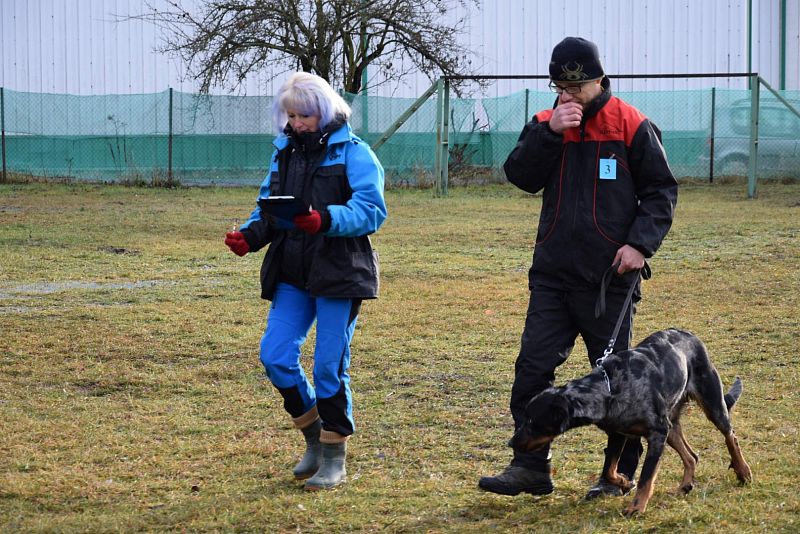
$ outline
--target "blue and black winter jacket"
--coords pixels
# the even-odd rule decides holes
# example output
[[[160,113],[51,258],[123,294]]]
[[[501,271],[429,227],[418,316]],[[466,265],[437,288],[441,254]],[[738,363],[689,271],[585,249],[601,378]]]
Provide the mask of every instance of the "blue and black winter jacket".
[[[291,195],[303,199],[322,214],[323,224],[319,234],[310,235],[298,229],[282,229],[263,218],[258,204],[241,229],[252,253],[270,244],[261,267],[262,298],[272,299],[277,282],[285,282],[309,291],[312,296],[367,299],[377,297],[379,286],[379,262],[368,236],[378,230],[388,214],[383,195],[384,183],[384,170],[369,146],[353,133],[348,123],[332,124],[318,136],[296,135],[289,129],[275,139],[270,170],[260,188],[259,198],[278,195]]]

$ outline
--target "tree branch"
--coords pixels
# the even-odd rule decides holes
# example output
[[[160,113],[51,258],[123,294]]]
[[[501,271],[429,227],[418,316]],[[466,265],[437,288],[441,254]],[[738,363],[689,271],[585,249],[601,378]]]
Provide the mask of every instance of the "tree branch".
[[[362,90],[362,74],[371,65],[378,67],[386,80],[399,80],[409,74],[411,65],[433,79],[442,75],[468,74],[468,55],[458,41],[465,28],[464,19],[449,23],[446,16],[457,6],[479,5],[477,0],[201,0],[195,13],[183,8],[179,2],[170,0],[168,9],[160,11],[150,6],[147,13],[129,18],[149,21],[164,30],[165,36],[160,51],[179,57],[184,61],[188,74],[199,82],[202,93],[216,86],[238,88],[251,73],[266,71],[272,76],[297,68],[318,74],[334,85],[340,84],[349,92],[356,93]]]

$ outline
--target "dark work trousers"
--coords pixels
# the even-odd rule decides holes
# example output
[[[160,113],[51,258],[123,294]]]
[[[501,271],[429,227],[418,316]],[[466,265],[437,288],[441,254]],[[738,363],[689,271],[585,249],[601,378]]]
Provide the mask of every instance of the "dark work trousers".
[[[582,338],[588,350],[589,361],[592,366],[602,355],[609,342],[626,297],[626,292],[608,291],[606,295],[606,313],[596,320],[594,314],[599,289],[555,289],[539,283],[534,279],[519,355],[515,367],[515,379],[512,389],[510,406],[516,429],[524,422],[526,405],[535,395],[554,384],[556,368],[566,361],[579,334]],[[550,446],[545,449],[530,453],[515,452],[511,464],[538,471],[548,472],[550,468]],[[627,439],[617,470],[626,475],[632,480],[643,448],[639,439]],[[635,303],[631,303],[622,324],[614,347],[614,352],[625,350],[630,344]]]

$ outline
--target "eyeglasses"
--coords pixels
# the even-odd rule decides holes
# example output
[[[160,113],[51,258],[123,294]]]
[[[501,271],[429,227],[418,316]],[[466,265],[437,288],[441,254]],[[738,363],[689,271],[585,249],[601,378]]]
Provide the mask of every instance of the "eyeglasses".
[[[551,80],[548,85],[550,90],[558,94],[565,92],[569,94],[576,94],[581,92],[583,87],[584,83],[574,85],[560,86]]]

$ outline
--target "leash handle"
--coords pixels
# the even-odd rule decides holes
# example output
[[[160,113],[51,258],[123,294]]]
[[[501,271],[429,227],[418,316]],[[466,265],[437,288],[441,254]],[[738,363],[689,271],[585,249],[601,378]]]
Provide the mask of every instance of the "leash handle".
[[[637,276],[632,280],[611,337],[602,357],[597,360],[596,365],[601,365],[605,358],[612,354],[621,326],[623,320],[627,311],[631,304],[633,294],[640,278],[647,280],[653,275],[649,266],[646,261],[643,268],[638,270]],[[613,277],[619,268],[620,262],[616,262],[604,272],[598,297],[595,308],[595,317],[598,318],[604,314],[606,310],[606,292],[610,284]]]
[[[620,265],[620,262],[616,262],[605,271],[601,280],[600,289],[595,308],[595,318],[598,318],[605,314],[606,308],[606,292]],[[651,278],[652,272],[649,264],[645,261],[643,266],[638,272],[643,280],[647,280]],[[632,286],[635,286],[638,281],[639,277],[638,277],[633,281]]]
[[[606,292],[614,275],[619,268],[620,262],[617,262],[605,270],[601,280],[600,289],[595,308],[595,317],[596,319],[605,314],[606,308]]]
[[[639,281],[640,277],[645,280],[650,278],[652,273],[650,268],[645,260],[643,268],[638,270],[637,275],[633,280],[628,290],[626,297],[607,347],[603,352],[603,356],[598,359],[595,364],[601,371],[609,392],[611,392],[610,378],[607,372],[603,366],[603,363],[608,356],[612,354],[622,322],[630,305],[631,307],[632,296]],[[619,268],[620,262],[616,262],[604,272],[598,297],[595,308],[595,317],[598,318],[604,314],[606,310],[606,292],[610,284],[613,277]]]

